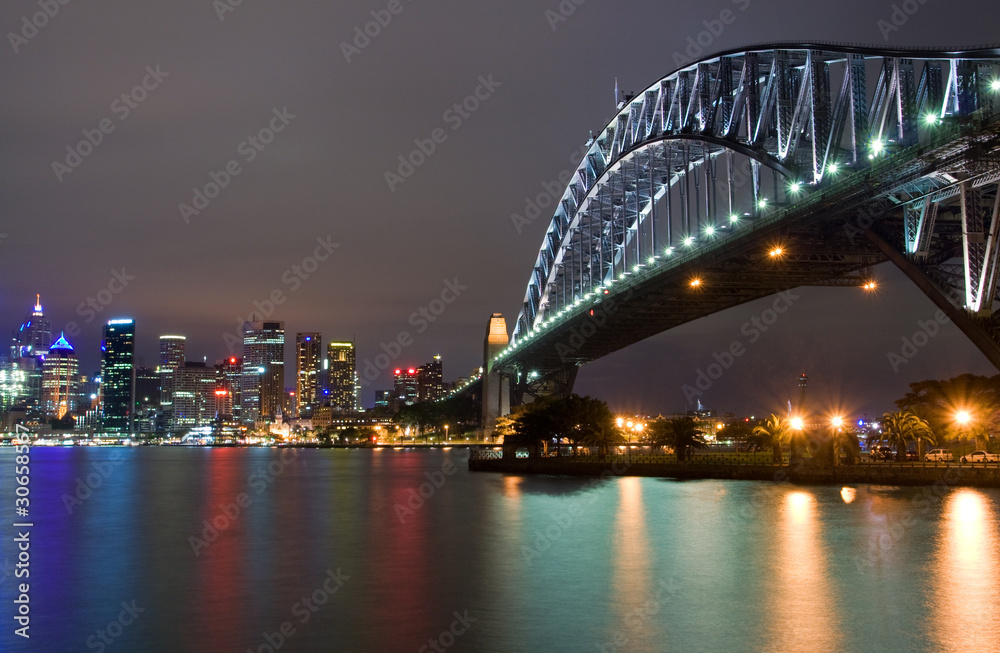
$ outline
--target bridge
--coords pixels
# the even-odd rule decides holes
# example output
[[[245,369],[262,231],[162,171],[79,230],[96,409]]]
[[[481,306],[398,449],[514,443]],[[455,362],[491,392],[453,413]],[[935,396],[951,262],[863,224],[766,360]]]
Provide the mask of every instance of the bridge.
[[[579,366],[660,332],[734,306],[799,286],[841,286],[872,290],[871,267],[890,260],[960,328],[993,364],[1000,368],[1000,317],[993,309],[997,296],[1000,158],[1000,47],[894,49],[827,43],[772,43],[724,52],[680,68],[623,102],[603,131],[588,142],[588,150],[559,200],[530,275],[521,309],[507,346],[487,347],[485,378],[511,379],[510,403],[516,405],[534,396],[570,393]]]

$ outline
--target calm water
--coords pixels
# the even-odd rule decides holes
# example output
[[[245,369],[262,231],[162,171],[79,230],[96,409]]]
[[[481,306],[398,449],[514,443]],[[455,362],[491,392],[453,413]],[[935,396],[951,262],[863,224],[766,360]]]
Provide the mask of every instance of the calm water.
[[[88,448],[32,450],[31,642],[13,636],[14,577],[0,577],[3,617],[0,650],[149,652],[342,651],[358,652],[693,651],[1000,651],[1000,491],[814,487],[758,483],[618,478],[601,480],[471,474],[466,469],[466,451],[350,451],[166,448],[133,449]],[[12,450],[0,452],[0,556],[14,564]],[[205,519],[222,527],[216,538],[205,530]],[[78,505],[68,497],[92,493]]]

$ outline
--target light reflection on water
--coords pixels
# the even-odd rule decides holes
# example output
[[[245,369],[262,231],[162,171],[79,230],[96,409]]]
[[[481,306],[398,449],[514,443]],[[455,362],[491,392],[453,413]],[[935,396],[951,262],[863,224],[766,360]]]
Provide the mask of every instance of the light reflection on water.
[[[449,626],[454,612],[467,610],[477,621],[448,651],[486,653],[533,651],[652,653],[661,651],[1000,652],[1000,490],[798,487],[787,484],[623,478],[598,479],[468,473],[463,451],[303,451],[258,492],[248,478],[277,460],[279,450],[123,449],[124,461],[69,515],[62,498],[116,450],[79,448],[33,451],[32,515],[38,525],[32,540],[32,591],[37,599],[31,651],[84,651],[86,639],[120,612],[120,602],[135,599],[147,611],[116,640],[113,650],[141,653],[255,650],[321,582],[328,569],[342,569],[351,579],[308,623],[294,622],[296,633],[280,651],[416,651]],[[252,502],[197,556],[188,537],[200,534],[243,491]],[[13,522],[12,457],[0,450],[0,524]],[[17,559],[10,538],[0,530],[0,559]],[[0,630],[0,651],[19,650],[10,628]],[[457,469],[435,488],[427,485],[449,460]],[[13,583],[0,578],[0,604],[11,606]]]
[[[938,643],[940,651],[950,653],[973,651],[991,652],[1000,650],[1000,528],[995,509],[981,491],[963,489],[946,496],[944,513],[931,565],[932,575],[938,590],[932,594],[930,610],[935,617],[928,634]]]

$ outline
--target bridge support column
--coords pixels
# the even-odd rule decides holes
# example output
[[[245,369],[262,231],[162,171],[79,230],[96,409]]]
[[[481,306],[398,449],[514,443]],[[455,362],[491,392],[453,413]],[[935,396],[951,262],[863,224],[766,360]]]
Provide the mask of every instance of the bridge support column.
[[[1000,371],[1000,343],[982,324],[990,318],[974,319],[963,309],[955,305],[939,287],[918,267],[875,232],[867,228],[864,233],[868,239],[922,291],[972,342],[996,368]]]
[[[490,319],[484,344],[484,359],[482,377],[482,440],[493,439],[496,428],[497,419],[510,413],[510,385],[509,378],[493,369],[493,358],[508,346],[509,339],[506,324],[501,313],[493,313]]]

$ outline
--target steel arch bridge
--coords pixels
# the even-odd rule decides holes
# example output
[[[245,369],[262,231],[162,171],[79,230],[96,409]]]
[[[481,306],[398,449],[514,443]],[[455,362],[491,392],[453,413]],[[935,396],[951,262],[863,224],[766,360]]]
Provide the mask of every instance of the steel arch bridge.
[[[1000,321],[992,309],[997,296],[1000,154],[1000,47],[893,49],[842,44],[782,42],[724,52],[680,68],[634,96],[627,96],[602,132],[588,141],[588,150],[560,198],[531,273],[509,346],[486,362],[486,370],[515,378],[515,404],[523,395],[570,391],[578,366],[669,328],[758,298],[803,285],[865,286],[872,266],[891,260],[954,321],[1000,369]]]

